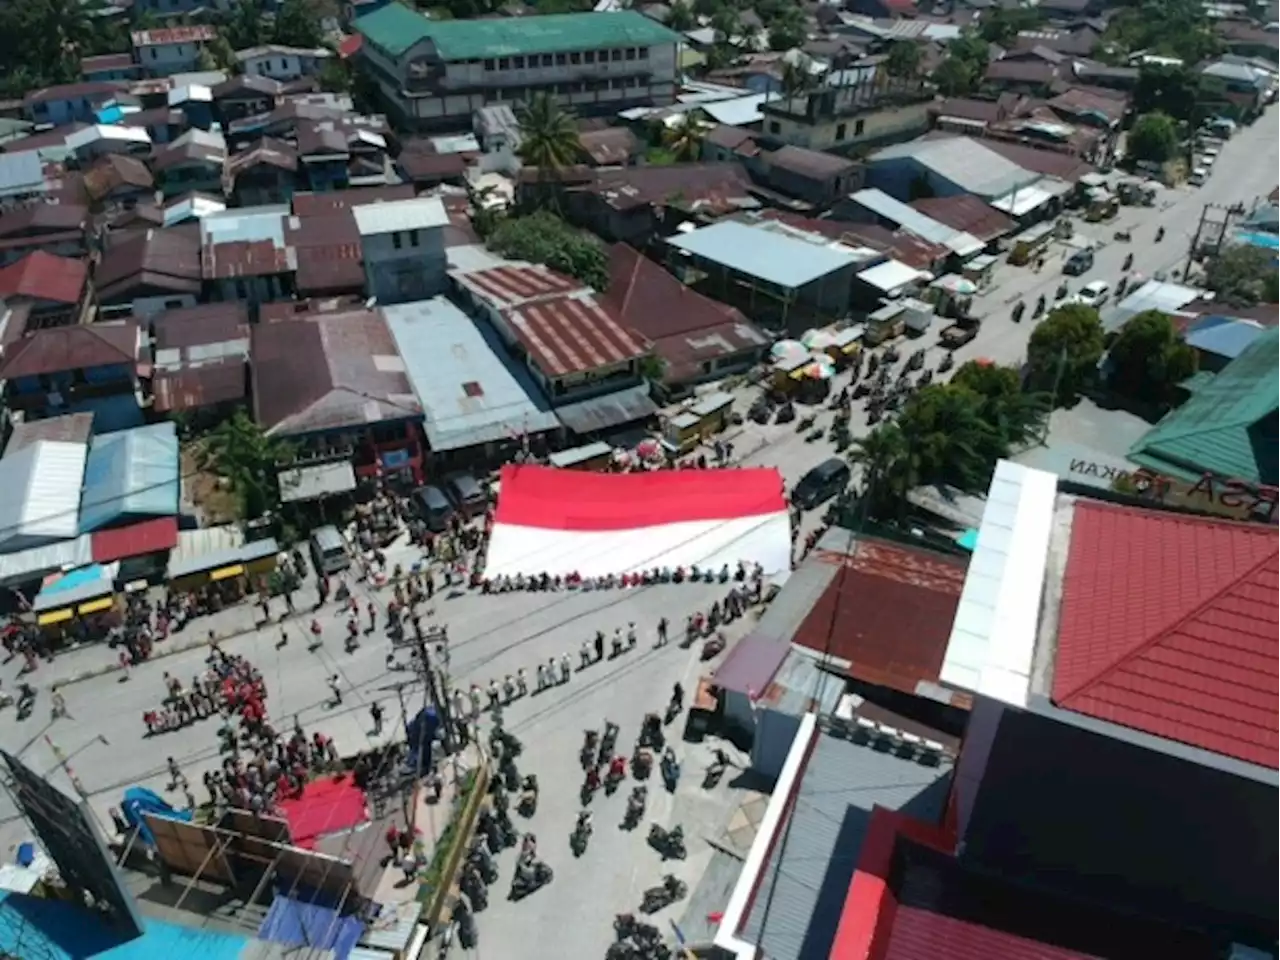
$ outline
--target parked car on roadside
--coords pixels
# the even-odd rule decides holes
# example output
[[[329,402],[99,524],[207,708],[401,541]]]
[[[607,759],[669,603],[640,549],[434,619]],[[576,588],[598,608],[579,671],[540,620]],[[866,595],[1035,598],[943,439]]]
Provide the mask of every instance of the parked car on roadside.
[[[1094,266],[1094,253],[1089,250],[1079,250],[1067,260],[1063,268],[1063,273],[1070,276],[1081,276]]]

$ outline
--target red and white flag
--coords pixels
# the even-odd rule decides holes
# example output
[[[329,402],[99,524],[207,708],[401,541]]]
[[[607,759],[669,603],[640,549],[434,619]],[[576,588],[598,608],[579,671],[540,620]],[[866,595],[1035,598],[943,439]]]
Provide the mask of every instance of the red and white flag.
[[[609,474],[536,466],[506,466],[502,472],[498,505],[487,551],[485,577],[577,573],[585,577],[641,572],[657,568],[698,567],[718,570],[727,564],[733,571],[739,562],[761,565],[766,575],[790,569],[790,529],[781,476],[776,469],[688,470]]]

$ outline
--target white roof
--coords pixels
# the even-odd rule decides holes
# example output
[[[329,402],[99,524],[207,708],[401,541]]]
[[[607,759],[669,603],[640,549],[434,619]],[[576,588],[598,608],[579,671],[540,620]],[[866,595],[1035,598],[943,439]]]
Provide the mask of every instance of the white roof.
[[[1021,707],[1027,706],[1051,536],[1054,527],[1058,476],[1004,460],[998,462],[988,493],[977,540],[953,624],[939,679],[945,684]]]
[[[921,272],[913,267],[895,260],[891,259],[861,272],[857,275],[859,279],[886,293],[890,293],[920,278]]]
[[[893,222],[922,239],[945,246],[958,256],[965,257],[981,252],[986,245],[972,234],[954,229],[924,214],[878,189],[863,189],[852,194],[850,198],[853,202],[880,216]]]
[[[1019,217],[1042,206],[1051,200],[1055,196],[1038,183],[1012,191],[1007,195],[990,201],[989,206],[1015,217]]]
[[[237,61],[242,63],[259,57],[282,56],[308,57],[318,59],[328,58],[332,55],[330,51],[324,48],[301,48],[283,45],[268,44],[235,51],[234,56]]]
[[[912,141],[887,147],[873,153],[868,159],[869,164],[900,160],[911,160],[965,191],[984,199],[1007,194],[1016,187],[1039,180],[1038,175],[1021,167],[980,143],[968,137],[951,137],[937,139]]]
[[[89,126],[68,135],[65,141],[67,147],[73,151],[102,140],[123,141],[149,145],[153,142],[145,127],[137,127],[102,124]]]
[[[170,106],[176,106],[189,101],[194,102],[212,102],[213,98],[212,88],[204,85],[194,84],[171,89],[167,93],[167,101]]]
[[[84,443],[40,440],[0,460],[0,489],[6,492],[0,499],[0,546],[11,544],[19,548],[76,537],[79,532],[79,508],[87,451]]]
[[[816,243],[802,238],[802,234],[788,235],[778,231],[727,220],[669,239],[671,246],[690,254],[785,289],[798,288],[860,261],[851,249],[832,243]]]
[[[86,566],[92,562],[92,534],[85,534],[73,539],[62,540],[39,546],[0,555],[0,583],[7,584],[21,583],[41,574],[59,570],[71,570]]]
[[[764,103],[778,99],[780,95],[775,93],[759,94],[727,100],[721,100],[699,103],[698,107],[719,124],[730,126],[744,126],[759,122],[764,118],[761,108]]]
[[[210,198],[198,195],[194,195],[185,198],[166,207],[163,212],[164,226],[168,227],[192,218],[199,219],[209,215],[224,212],[227,208],[224,203]]]
[[[402,231],[448,226],[449,218],[442,202],[437,196],[408,200],[394,201],[356,206],[353,211],[361,237]]]

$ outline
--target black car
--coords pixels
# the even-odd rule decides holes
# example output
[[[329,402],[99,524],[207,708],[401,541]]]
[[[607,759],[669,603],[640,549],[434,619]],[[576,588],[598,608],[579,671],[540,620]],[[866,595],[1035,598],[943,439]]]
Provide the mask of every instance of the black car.
[[[1063,274],[1074,276],[1081,276],[1094,266],[1094,254],[1088,250],[1081,250],[1072,255],[1066,262],[1063,268]]]
[[[851,472],[848,462],[838,458],[831,458],[806,473],[797,484],[793,491],[792,498],[793,503],[803,509],[812,509],[842,492],[851,480]]]

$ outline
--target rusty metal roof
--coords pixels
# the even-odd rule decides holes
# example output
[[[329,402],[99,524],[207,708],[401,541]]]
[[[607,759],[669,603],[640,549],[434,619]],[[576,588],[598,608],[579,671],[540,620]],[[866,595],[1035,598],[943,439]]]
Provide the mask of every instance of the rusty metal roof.
[[[202,304],[190,307],[167,310],[153,316],[150,321],[153,333],[155,350],[184,350],[188,348],[218,343],[247,337],[249,323],[248,310],[243,302]]]
[[[240,277],[268,276],[293,271],[298,266],[294,248],[277,246],[270,240],[255,241],[234,241],[207,245],[203,252],[203,271],[205,279],[222,279]]]
[[[632,332],[623,326],[615,311],[590,295],[560,297],[528,304],[508,313],[507,320],[515,335],[544,373],[553,377],[576,373],[627,362],[643,356],[647,349]]]
[[[364,271],[359,233],[350,209],[337,208],[336,212],[294,217],[287,238],[296,251],[296,290],[305,296],[345,292],[362,292],[364,285]]]
[[[580,281],[556,272],[544,266],[527,264],[506,266],[464,274],[458,278],[461,283],[500,311],[519,306],[533,300],[561,295],[587,289]]]
[[[165,371],[158,371],[152,381],[152,388],[155,399],[154,409],[159,412],[181,411],[241,400],[247,395],[246,363],[241,359],[225,358],[217,361]]]
[[[0,366],[0,379],[37,376],[108,365],[133,364],[137,361],[140,345],[138,324],[130,320],[39,329],[6,346]]]
[[[385,186],[361,187],[323,193],[300,192],[293,195],[292,208],[295,215],[302,217],[348,211],[363,204],[413,199],[416,195],[416,190],[410,183]]]

